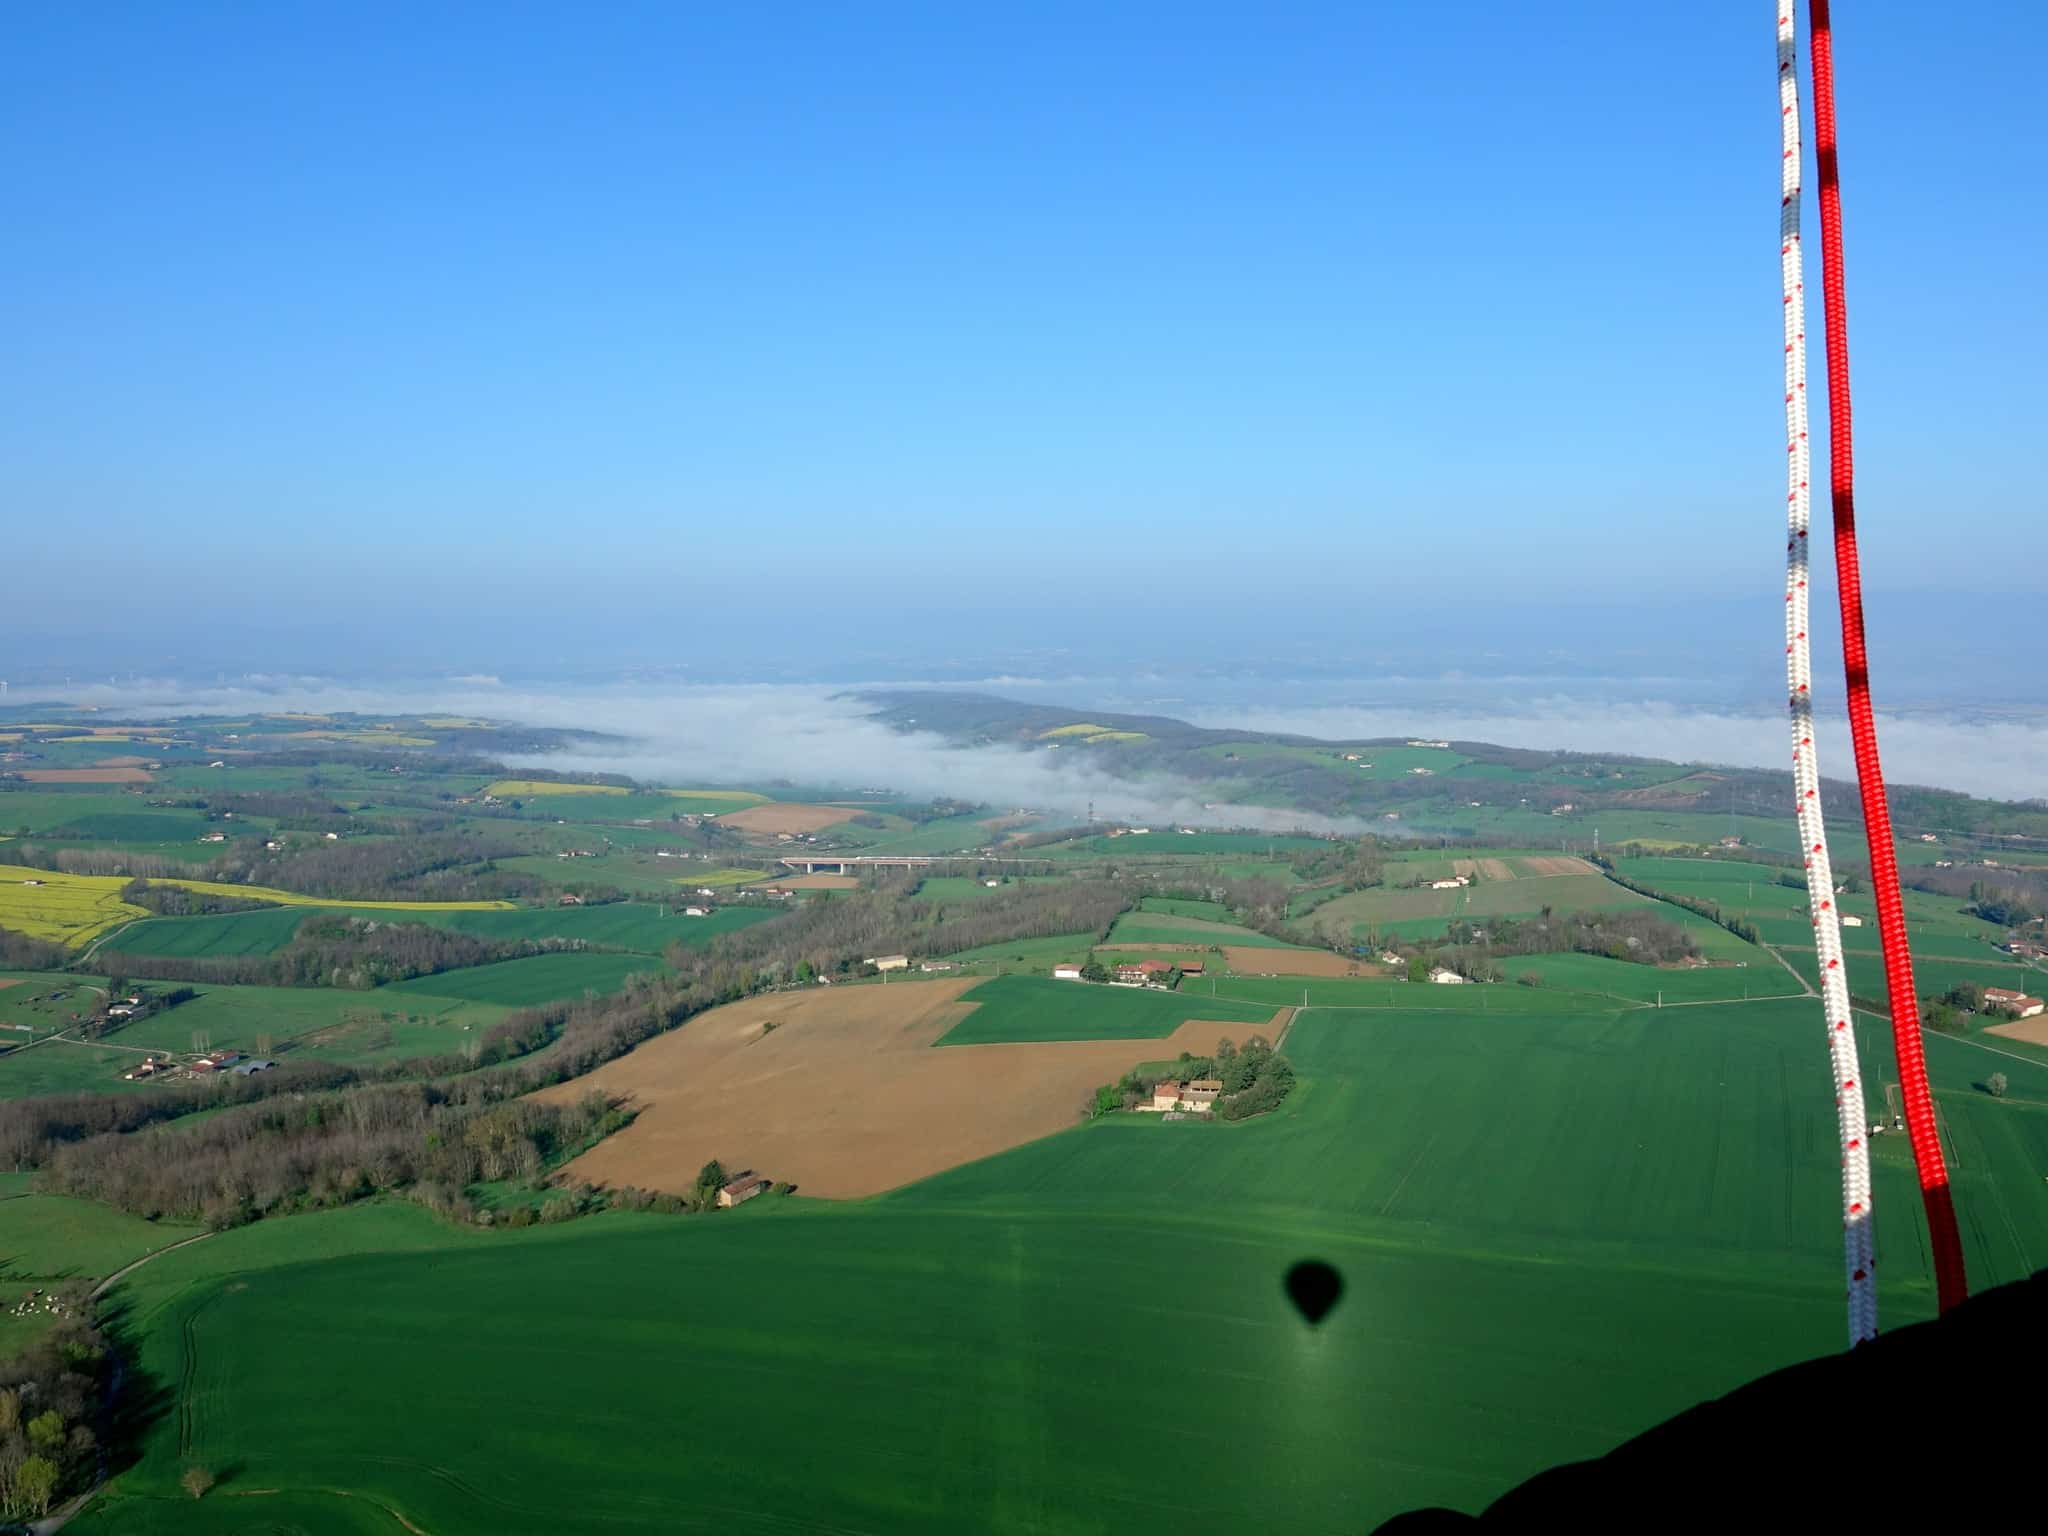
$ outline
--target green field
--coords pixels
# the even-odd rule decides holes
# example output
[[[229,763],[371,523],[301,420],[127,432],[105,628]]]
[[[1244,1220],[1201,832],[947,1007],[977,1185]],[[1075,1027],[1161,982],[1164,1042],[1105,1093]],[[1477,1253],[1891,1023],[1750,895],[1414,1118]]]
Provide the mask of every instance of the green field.
[[[1009,975],[986,980],[965,994],[962,1001],[978,1006],[939,1040],[939,1045],[976,1045],[1003,1042],[1159,1038],[1170,1034],[1188,1019],[1211,1019],[1265,1025],[1277,1006],[1247,1005],[1216,1000],[1207,996]]]
[[[1167,915],[1228,924],[1232,914],[1224,904],[1215,901],[1147,896],[1141,899],[1139,906],[1140,913]]]
[[[852,1206],[796,1201],[710,1220],[609,1216],[516,1234],[451,1229],[408,1207],[378,1206],[256,1224],[157,1259],[121,1286],[147,1378],[175,1394],[132,1467],[73,1529],[84,1534],[360,1530],[378,1506],[440,1536],[526,1528],[1104,1532],[1155,1517],[1161,1486],[1204,1489],[1173,1521],[1196,1531],[1367,1529],[1399,1510],[1438,1503],[1472,1511],[1545,1466],[1587,1456],[1772,1368],[1842,1347],[1833,1114],[1805,1001],[1568,1015],[1309,1013],[1289,1037],[1304,1082],[1279,1115],[1230,1127],[1115,1116]],[[2048,1246],[2048,1070],[2009,1062],[2015,1098],[1997,1102],[1968,1086],[1988,1055],[1945,1040],[1929,1056],[1952,1139],[1975,1284],[2019,1277]],[[1882,1160],[1875,1174],[1883,1305],[1891,1327],[1932,1311],[1910,1169]],[[1319,1331],[1287,1308],[1279,1277],[1308,1254],[1339,1268],[1347,1294]],[[228,1473],[205,1502],[178,1493],[177,1475],[195,1461]],[[1173,1358],[1174,1370],[1126,1370],[1104,1387],[1103,1360]],[[1215,1476],[1224,1449],[1257,1461],[1256,1477]],[[767,1442],[803,1447],[801,1459],[760,1454]]]
[[[1694,969],[1666,969],[1592,955],[1560,954],[1502,957],[1499,963],[1511,981],[1528,972],[1540,976],[1544,986],[1653,1003],[1660,994],[1665,1002],[1719,1001],[1804,995],[1797,979],[1760,950],[1754,963]]]
[[[435,999],[459,999],[514,1007],[582,997],[586,992],[607,993],[619,990],[633,974],[662,968],[645,956],[574,952],[529,957],[415,978],[378,989],[374,996],[391,1001],[412,996]]]
[[[960,964],[989,966],[1006,970],[1016,969],[1045,974],[1056,964],[1063,961],[1084,962],[1096,940],[1092,932],[1007,941],[958,952],[946,957]]]
[[[1282,940],[1236,925],[1150,912],[1125,913],[1116,920],[1105,943],[1113,945],[1164,944],[1207,946],[1224,945],[1258,947],[1295,947]]]

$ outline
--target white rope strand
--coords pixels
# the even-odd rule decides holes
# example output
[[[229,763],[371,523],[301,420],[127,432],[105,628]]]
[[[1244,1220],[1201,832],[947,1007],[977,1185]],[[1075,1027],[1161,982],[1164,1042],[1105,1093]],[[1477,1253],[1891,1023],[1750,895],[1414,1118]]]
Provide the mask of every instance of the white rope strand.
[[[1788,484],[1786,661],[1793,743],[1793,778],[1830,1050],[1842,1153],[1842,1197],[1848,1329],[1851,1345],[1873,1338],[1877,1333],[1868,1139],[1863,1083],[1852,1020],[1839,917],[1823,819],[1813,727],[1812,674],[1809,634],[1809,535],[1811,512],[1801,220],[1802,169],[1793,0],[1775,0],[1783,151],[1781,223]]]

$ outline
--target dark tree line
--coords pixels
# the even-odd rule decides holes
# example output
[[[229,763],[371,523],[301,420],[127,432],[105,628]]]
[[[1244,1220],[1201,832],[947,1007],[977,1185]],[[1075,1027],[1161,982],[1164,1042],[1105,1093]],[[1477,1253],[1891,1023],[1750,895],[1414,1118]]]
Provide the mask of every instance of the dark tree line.
[[[123,901],[146,909],[160,916],[174,917],[223,914],[268,908],[276,904],[260,899],[194,891],[178,885],[152,884],[147,878],[137,877],[121,888],[120,896]]]
[[[0,928],[0,967],[29,970],[60,970],[69,963],[73,954],[66,946],[12,930]]]
[[[1457,920],[1449,925],[1448,939],[1462,953],[1486,959],[1567,951],[1650,965],[1667,964],[1697,958],[1700,949],[1682,926],[1645,909],[1624,909],[1616,911],[1578,911],[1556,914],[1549,911],[1530,919],[1499,918],[1479,925]]]
[[[458,1190],[478,1181],[532,1180],[595,1137],[624,1124],[631,1116],[600,1094],[567,1106],[473,1092],[458,1094],[445,1084],[413,1083],[355,1089],[305,1100],[272,1098],[184,1125],[161,1125],[128,1135],[107,1135],[59,1146],[45,1171],[45,1187],[74,1196],[96,1199],[145,1217],[197,1218],[220,1228],[282,1212],[342,1205],[384,1190],[428,1182]]]

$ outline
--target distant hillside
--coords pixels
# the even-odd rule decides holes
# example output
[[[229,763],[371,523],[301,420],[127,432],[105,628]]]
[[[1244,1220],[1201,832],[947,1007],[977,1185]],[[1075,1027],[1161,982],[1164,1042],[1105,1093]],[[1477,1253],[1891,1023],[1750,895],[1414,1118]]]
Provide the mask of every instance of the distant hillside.
[[[981,693],[887,690],[858,694],[883,721],[900,730],[932,732],[957,743],[1076,754],[1093,769],[1137,783],[1163,775],[1200,786],[1217,802],[1386,821],[1390,830],[1468,837],[1490,835],[1507,816],[1526,835],[1530,813],[1580,821],[1601,812],[1612,842],[1637,834],[1635,812],[1702,818],[1662,829],[1673,839],[1708,842],[1744,833],[1747,818],[1789,822],[1790,773],[1607,754],[1538,750],[1439,738],[1381,738],[1335,741],[1266,732],[1205,728],[1167,717],[1018,702]],[[1903,838],[1927,833],[2030,843],[2048,839],[2048,805],[1987,800],[1939,789],[1892,785],[1893,824]],[[1854,782],[1831,780],[1824,787],[1832,821],[1858,825]]]

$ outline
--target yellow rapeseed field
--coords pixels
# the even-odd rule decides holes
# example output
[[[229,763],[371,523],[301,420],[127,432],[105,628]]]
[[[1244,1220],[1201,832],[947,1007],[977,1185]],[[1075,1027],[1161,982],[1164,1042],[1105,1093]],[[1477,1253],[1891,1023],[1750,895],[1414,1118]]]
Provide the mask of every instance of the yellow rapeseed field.
[[[89,876],[0,864],[0,926],[75,947],[116,925],[153,914],[120,899],[119,892],[128,880],[121,876]],[[191,879],[152,879],[153,884],[175,885],[195,892],[269,901],[281,905],[433,911],[511,910],[516,904],[505,901],[441,902],[390,900],[368,901],[338,900],[259,886]]]

